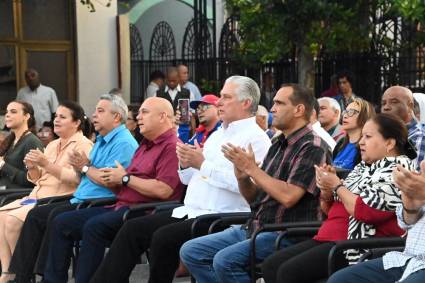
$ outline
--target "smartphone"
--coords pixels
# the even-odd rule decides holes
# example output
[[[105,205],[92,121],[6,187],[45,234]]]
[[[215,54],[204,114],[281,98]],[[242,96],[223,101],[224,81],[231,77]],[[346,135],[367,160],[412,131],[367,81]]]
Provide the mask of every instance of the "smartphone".
[[[189,99],[178,99],[178,107],[181,115],[180,118],[180,122],[183,124],[189,124],[190,120],[189,105]]]

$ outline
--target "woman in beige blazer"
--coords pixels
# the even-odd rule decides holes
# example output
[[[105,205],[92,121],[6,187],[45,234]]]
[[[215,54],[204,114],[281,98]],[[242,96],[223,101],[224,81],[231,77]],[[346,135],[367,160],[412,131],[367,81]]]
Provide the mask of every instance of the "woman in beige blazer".
[[[69,163],[69,154],[74,151],[83,153],[88,156],[93,144],[85,135],[89,135],[91,125],[81,106],[74,102],[68,101],[60,104],[57,109],[54,121],[54,131],[60,138],[48,144],[44,153],[37,149],[29,152],[25,157],[24,161],[28,169],[27,179],[36,185],[29,195],[21,199],[16,200],[0,208],[0,257],[2,274],[0,278],[0,283],[6,282],[11,279],[12,275],[8,271],[10,261],[24,221],[28,213],[34,206],[37,200],[48,197],[65,195],[73,193],[80,181],[80,174],[76,172]]]

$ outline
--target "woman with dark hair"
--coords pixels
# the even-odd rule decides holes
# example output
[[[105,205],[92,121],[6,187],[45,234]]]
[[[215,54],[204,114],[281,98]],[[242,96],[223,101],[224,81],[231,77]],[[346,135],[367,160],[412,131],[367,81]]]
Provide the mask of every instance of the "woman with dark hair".
[[[342,113],[342,124],[341,129],[345,131],[346,135],[335,147],[333,151],[333,165],[339,170],[351,171],[361,160],[361,158],[358,143],[361,137],[361,132],[365,122],[376,114],[374,110],[367,101],[360,98],[355,98],[353,102],[348,105],[346,109]]]
[[[321,226],[318,233],[310,240],[304,241],[279,251],[264,261],[262,269],[265,281],[286,283],[299,282],[307,283],[326,278],[327,274],[327,260],[329,252],[336,241],[343,240],[377,237],[400,236],[405,232],[398,227],[395,212],[396,206],[401,203],[401,195],[393,180],[392,172],[398,163],[409,170],[414,168],[411,159],[416,158],[416,152],[408,141],[407,129],[402,121],[390,115],[380,114],[366,122],[363,128],[361,139],[359,143],[362,160],[344,180],[338,178],[333,167],[325,164],[320,167],[316,167],[316,182],[321,191],[320,196],[320,203],[322,211],[327,214],[327,218]],[[363,252],[358,250],[348,250],[342,261],[344,265],[356,262]]]
[[[25,157],[24,162],[28,169],[28,179],[36,185],[30,194],[26,197],[17,200],[0,208],[0,258],[2,274],[0,278],[0,283],[7,282],[13,275],[8,272],[10,260],[12,255],[24,221],[28,213],[34,206],[38,199],[55,196],[66,195],[73,193],[80,181],[80,174],[75,171],[69,162],[69,154],[74,151],[80,152],[88,156],[93,144],[83,133],[90,134],[90,122],[86,116],[81,106],[75,102],[67,101],[60,104],[56,112],[54,122],[54,132],[60,137],[49,143],[44,153],[37,149],[31,150]]]
[[[27,170],[23,160],[26,154],[32,149],[43,149],[44,147],[40,140],[31,131],[35,125],[34,112],[33,108],[29,103],[21,101],[13,101],[8,104],[5,117],[5,125],[11,132],[0,145],[0,185],[3,189],[14,188],[33,187],[33,184],[27,180]]]

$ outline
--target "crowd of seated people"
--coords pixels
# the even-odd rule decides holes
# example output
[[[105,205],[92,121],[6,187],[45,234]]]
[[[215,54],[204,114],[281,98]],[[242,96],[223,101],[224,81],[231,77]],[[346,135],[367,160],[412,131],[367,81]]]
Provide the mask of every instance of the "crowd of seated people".
[[[278,88],[269,110],[273,118],[268,124],[269,112],[260,106],[261,92],[256,82],[246,76],[232,76],[226,80],[218,96],[210,94],[195,98],[192,91],[184,89],[176,68],[168,68],[164,85],[139,105],[127,105],[119,94],[101,94],[91,120],[78,103],[65,101],[57,108],[53,122],[34,135],[34,110],[26,102],[12,101],[7,107],[5,123],[10,132],[0,146],[0,185],[7,189],[35,187],[31,191],[0,207],[0,260],[2,272],[0,282],[31,282],[35,273],[41,275],[44,282],[66,282],[75,247],[79,248],[73,275],[76,282],[127,282],[142,254],[147,253],[149,260],[149,282],[172,282],[178,267],[184,265],[196,282],[252,282],[250,270],[252,236],[264,225],[314,221],[323,221],[317,233],[313,238],[283,238],[276,252],[275,243],[280,231],[264,232],[255,237],[255,262],[261,262],[264,282],[314,282],[328,279],[328,254],[337,241],[407,235],[405,252],[389,252],[385,257],[356,265],[364,250],[350,248],[338,261],[340,271],[331,276],[330,282],[423,282],[425,266],[423,246],[416,242],[424,236],[423,225],[425,170],[425,127],[414,116],[422,117],[411,90],[400,86],[389,87],[383,94],[380,114],[375,114],[372,104],[349,91],[351,97],[315,99],[311,90],[296,84],[285,84]],[[246,222],[208,235],[209,223],[202,223],[197,235],[192,234],[192,226],[197,219],[210,214],[245,213]],[[157,211],[152,207],[130,219],[124,219],[131,208],[140,205],[157,205],[174,200],[172,208]],[[70,198],[37,206],[41,199],[66,195]],[[188,100],[189,121],[181,106],[179,99]],[[94,144],[87,138],[93,135],[92,125],[96,133]],[[351,83],[343,75],[340,85]],[[267,131],[271,126],[277,132],[273,135]]]

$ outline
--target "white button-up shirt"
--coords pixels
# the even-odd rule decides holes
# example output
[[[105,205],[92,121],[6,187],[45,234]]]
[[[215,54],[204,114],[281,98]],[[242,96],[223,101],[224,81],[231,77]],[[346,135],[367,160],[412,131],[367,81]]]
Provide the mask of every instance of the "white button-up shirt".
[[[383,265],[385,270],[395,267],[402,267],[406,265],[404,272],[399,282],[401,282],[411,274],[419,270],[425,269],[425,215],[424,215],[413,225],[409,225],[404,222],[402,212],[402,206],[400,205],[396,210],[399,226],[403,229],[408,230],[405,249],[403,252],[398,252],[394,251],[388,253],[383,256]],[[424,214],[425,212],[425,205],[422,208]]]
[[[180,85],[176,85],[178,86],[174,89],[171,89],[167,86],[165,86],[165,92],[169,94],[172,100],[173,101],[174,101],[176,97],[178,92],[181,92],[181,87]],[[194,95],[189,89],[190,95],[190,101],[194,101],[195,99]]]
[[[179,175],[183,184],[188,184],[186,195],[184,201],[184,206],[174,209],[172,216],[176,218],[182,218],[186,216],[189,218],[194,218],[200,215],[216,213],[235,212],[250,212],[250,207],[244,197],[240,194],[236,177],[235,177],[233,164],[229,160],[225,158],[221,150],[223,144],[230,143],[247,149],[249,144],[252,146],[256,160],[261,162],[265,156],[271,144],[270,140],[263,130],[256,124],[255,117],[252,117],[230,123],[227,128],[221,127],[218,129],[209,137],[204,145],[203,154],[205,159],[201,166],[200,170],[189,168],[183,170],[179,170]]]
[[[315,133],[319,136],[327,143],[331,150],[331,152],[333,151],[336,145],[336,142],[330,134],[329,136],[329,133],[321,127],[321,125],[319,121],[315,122],[317,123],[312,124],[312,128]]]

